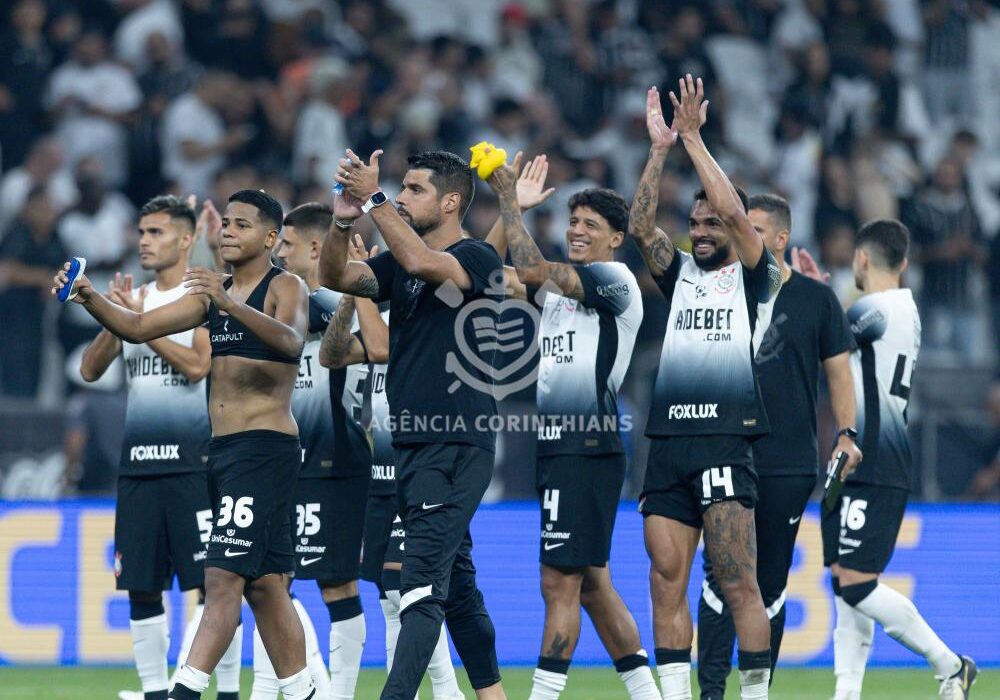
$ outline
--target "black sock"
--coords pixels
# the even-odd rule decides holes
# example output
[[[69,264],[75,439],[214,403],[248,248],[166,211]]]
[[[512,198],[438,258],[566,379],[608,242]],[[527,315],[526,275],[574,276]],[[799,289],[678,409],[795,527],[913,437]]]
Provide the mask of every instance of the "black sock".
[[[624,673],[649,665],[649,658],[643,654],[636,653],[630,654],[613,661],[616,672],[620,673]]]
[[[233,692],[218,692],[215,700],[240,700],[238,690]]]
[[[762,651],[750,652],[738,650],[737,654],[738,660],[738,668],[742,671],[758,669],[770,669],[770,648]]]
[[[168,700],[168,690],[158,690],[160,691],[144,692],[144,700]]]
[[[331,624],[351,619],[363,614],[361,600],[359,596],[354,596],[349,598],[334,601],[326,603],[330,618]]]
[[[683,649],[655,648],[654,652],[655,660],[657,666],[675,663],[691,663],[691,647]]]
[[[538,656],[537,668],[544,671],[566,675],[571,663],[571,659],[561,659],[552,657]]]
[[[200,700],[201,694],[189,688],[181,683],[176,683],[168,696],[171,700]]]

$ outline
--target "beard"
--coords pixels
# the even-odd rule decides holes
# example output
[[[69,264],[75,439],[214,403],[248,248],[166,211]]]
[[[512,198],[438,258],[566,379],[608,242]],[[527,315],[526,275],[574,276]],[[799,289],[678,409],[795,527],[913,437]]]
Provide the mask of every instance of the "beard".
[[[426,218],[422,220],[415,219],[411,214],[408,213],[402,218],[407,219],[411,227],[419,236],[423,237],[428,233],[438,228],[441,224],[441,220],[439,215]]]
[[[706,257],[700,258],[695,255],[692,256],[696,264],[700,269],[708,271],[718,268],[730,255],[730,244],[727,243],[723,245],[717,245],[714,253]]]

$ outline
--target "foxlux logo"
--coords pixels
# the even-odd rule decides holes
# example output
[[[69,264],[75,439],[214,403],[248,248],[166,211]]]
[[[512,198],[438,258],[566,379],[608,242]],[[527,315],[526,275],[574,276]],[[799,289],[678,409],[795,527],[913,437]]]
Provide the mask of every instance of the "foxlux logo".
[[[668,412],[668,419],[695,419],[718,418],[717,409],[719,404],[674,404],[669,407]]]
[[[179,445],[137,445],[130,448],[130,461],[165,460],[180,459],[179,454]]]

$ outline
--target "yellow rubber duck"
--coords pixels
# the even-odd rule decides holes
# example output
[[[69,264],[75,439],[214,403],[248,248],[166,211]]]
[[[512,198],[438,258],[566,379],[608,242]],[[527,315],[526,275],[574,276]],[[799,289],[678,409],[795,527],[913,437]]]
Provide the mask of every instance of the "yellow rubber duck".
[[[495,170],[506,163],[506,151],[503,149],[498,149],[493,144],[483,141],[469,148],[472,154],[470,163],[470,167],[477,170],[478,176],[483,180],[487,180]]]

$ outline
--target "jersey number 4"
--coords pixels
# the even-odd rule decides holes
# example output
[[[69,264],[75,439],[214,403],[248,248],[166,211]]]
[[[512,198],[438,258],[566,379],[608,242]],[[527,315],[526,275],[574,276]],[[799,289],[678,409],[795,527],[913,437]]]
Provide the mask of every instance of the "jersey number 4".
[[[722,489],[722,496],[714,496],[717,497],[734,497],[734,491],[730,466],[707,468],[702,474],[703,498],[707,500],[713,500],[713,489]]]
[[[551,521],[558,521],[559,500],[560,489],[546,489],[543,494],[542,507],[543,510],[548,511],[549,515],[548,519]]]

